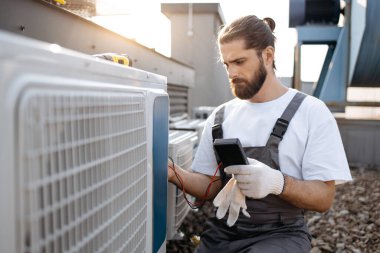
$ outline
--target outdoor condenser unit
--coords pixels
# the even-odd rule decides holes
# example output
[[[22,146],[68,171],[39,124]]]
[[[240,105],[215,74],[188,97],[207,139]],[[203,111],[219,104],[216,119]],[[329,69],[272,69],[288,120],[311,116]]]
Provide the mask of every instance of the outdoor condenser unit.
[[[193,110],[193,118],[196,119],[207,119],[212,113],[215,109],[217,107],[207,106],[201,106],[197,107],[194,107]]]
[[[194,153],[194,148],[198,145],[198,140],[197,133],[192,131],[175,131],[171,130],[169,133],[169,156],[173,159],[174,163],[187,170],[191,170],[191,165]],[[184,194],[181,189],[172,184],[168,184],[168,193],[167,212],[167,240],[181,239],[181,235],[179,230],[178,230],[184,219],[190,210],[190,207],[184,198]],[[187,194],[186,195],[188,200],[194,201],[193,197]]]
[[[57,252],[164,252],[166,247],[165,238],[167,182],[168,118],[168,97],[166,91],[166,78],[142,71],[98,59],[53,45],[0,31],[0,204],[0,252],[14,253]]]
[[[194,131],[197,133],[199,140],[200,140],[204,127],[206,120],[207,119],[184,119],[170,124],[169,127],[172,130],[179,130]]]

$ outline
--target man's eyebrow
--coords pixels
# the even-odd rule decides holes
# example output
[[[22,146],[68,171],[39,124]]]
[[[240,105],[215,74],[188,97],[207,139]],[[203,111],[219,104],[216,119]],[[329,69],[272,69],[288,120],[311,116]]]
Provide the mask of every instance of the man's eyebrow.
[[[245,57],[238,57],[240,58],[233,59],[229,61],[225,62],[223,60],[223,64],[229,63],[233,63],[239,61],[244,60],[247,58]]]

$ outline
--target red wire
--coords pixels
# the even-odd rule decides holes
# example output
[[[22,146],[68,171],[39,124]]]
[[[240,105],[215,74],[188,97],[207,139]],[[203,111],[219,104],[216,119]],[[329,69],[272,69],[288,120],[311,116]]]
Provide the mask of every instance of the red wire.
[[[200,207],[204,204],[207,199],[208,195],[213,183],[219,180],[221,179],[215,179],[215,177],[218,171],[222,164],[223,163],[219,163],[209,184],[201,201],[197,202],[193,202],[189,200],[188,200],[184,184],[183,180],[177,172],[175,168],[175,164],[173,160],[171,159],[173,166],[168,166],[172,169],[180,184],[180,187],[179,187],[182,191],[185,199],[188,204],[192,209],[196,209]]]

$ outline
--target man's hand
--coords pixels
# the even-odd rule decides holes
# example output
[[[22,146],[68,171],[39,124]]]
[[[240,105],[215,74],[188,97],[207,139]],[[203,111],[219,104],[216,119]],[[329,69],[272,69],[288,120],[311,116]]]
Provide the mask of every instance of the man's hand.
[[[234,174],[234,176],[242,193],[248,197],[259,199],[266,197],[269,194],[273,194],[278,195],[282,193],[284,185],[284,177],[282,173],[278,170],[273,169],[266,165],[254,159],[248,158],[249,165],[236,165],[228,166],[224,171],[229,174]]]
[[[249,213],[246,210],[247,208],[245,200],[245,197],[240,190],[235,179],[231,178],[222,190],[218,194],[215,198],[213,202],[216,207],[218,207],[217,214],[216,212],[216,217],[219,219],[223,218],[229,208],[229,213],[227,223],[228,226],[233,226],[238,218],[241,207],[242,211],[245,216],[250,217]]]

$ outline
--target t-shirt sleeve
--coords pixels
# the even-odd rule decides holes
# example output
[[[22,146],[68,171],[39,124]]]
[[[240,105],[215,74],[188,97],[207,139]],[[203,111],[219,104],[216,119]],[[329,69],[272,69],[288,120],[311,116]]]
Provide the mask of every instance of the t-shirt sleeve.
[[[302,175],[304,180],[319,180],[326,181],[335,180],[337,184],[343,183],[352,179],[344,149],[337,123],[335,119],[325,104],[322,102],[315,105],[311,112],[313,112],[309,118],[309,129],[308,138],[302,163]]]
[[[214,175],[217,167],[217,163],[213,149],[212,130],[212,126],[214,125],[214,114],[212,114],[207,120],[205,124],[200,142],[198,146],[196,154],[194,160],[192,164],[192,171],[208,175]],[[216,175],[219,175],[219,171],[218,171]]]

